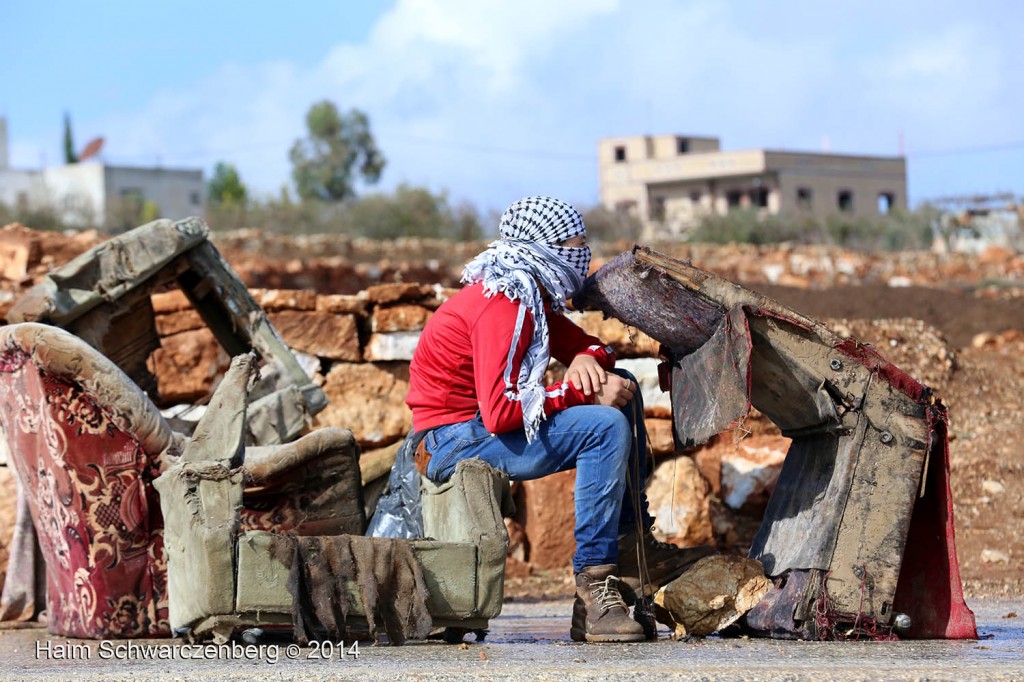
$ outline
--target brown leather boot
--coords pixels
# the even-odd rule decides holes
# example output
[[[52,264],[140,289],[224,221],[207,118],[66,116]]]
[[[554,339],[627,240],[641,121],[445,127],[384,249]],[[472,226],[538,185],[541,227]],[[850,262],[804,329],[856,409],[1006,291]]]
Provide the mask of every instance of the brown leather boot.
[[[589,567],[576,574],[576,597],[573,608],[573,614],[570,634],[573,641],[604,642],[628,642],[645,640],[645,633],[643,627],[629,616],[629,612],[621,596],[619,579],[614,575],[616,567],[613,563],[605,565]]]
[[[623,595],[627,603],[631,604],[638,598],[651,595],[659,588],[681,575],[699,560],[707,556],[718,553],[714,547],[704,546],[685,548],[669,543],[657,541],[649,529],[642,534],[642,546],[637,543],[637,531],[632,531],[619,538],[619,563],[620,579],[623,584]],[[641,559],[646,562],[646,575],[641,570]],[[645,590],[641,591],[641,584],[646,582]]]

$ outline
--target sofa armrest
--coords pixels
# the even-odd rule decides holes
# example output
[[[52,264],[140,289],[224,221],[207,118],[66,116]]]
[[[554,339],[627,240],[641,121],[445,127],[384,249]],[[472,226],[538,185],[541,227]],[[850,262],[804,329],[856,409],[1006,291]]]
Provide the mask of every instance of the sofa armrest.
[[[210,615],[227,614],[233,612],[235,588],[234,546],[238,531],[238,511],[241,505],[243,473],[212,463],[190,463],[182,461],[174,465],[153,482],[159,493],[164,522],[164,544],[167,555],[169,619],[172,630],[190,628]]]
[[[478,459],[469,459],[458,463],[455,473],[449,481],[439,485],[424,479],[421,486],[424,528],[425,536],[444,542],[471,542],[477,545],[477,607],[481,618],[492,618],[500,613],[503,596],[505,564],[510,540],[502,516],[514,513],[508,476]]]

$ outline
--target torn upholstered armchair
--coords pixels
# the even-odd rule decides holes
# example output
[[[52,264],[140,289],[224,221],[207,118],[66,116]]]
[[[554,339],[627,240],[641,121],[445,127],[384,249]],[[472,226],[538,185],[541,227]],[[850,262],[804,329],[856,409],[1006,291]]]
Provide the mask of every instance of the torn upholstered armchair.
[[[297,640],[331,638],[335,641],[353,632],[375,633],[379,623],[391,642],[426,637],[432,629],[452,628],[447,634],[483,629],[500,612],[508,538],[501,514],[510,504],[507,477],[481,462],[463,462],[450,482],[425,491],[425,520],[437,537],[414,540],[363,537],[364,522],[357,449],[354,444],[341,456],[330,460],[337,493],[346,493],[344,523],[253,529],[246,527],[244,502],[261,471],[273,469],[283,450],[260,451],[258,463],[251,447],[242,454],[245,395],[253,369],[251,356],[235,357],[221,387],[180,459],[156,481],[166,522],[170,626],[174,631],[192,637],[223,636],[252,627],[292,627]]]
[[[202,449],[223,462],[239,465],[231,474],[244,482],[236,512],[239,528],[291,530],[298,533],[359,532],[364,524],[358,475],[354,482],[344,476],[356,466],[358,450],[349,430],[334,428],[317,430],[289,444],[246,448],[224,435],[244,430],[245,411],[225,409],[229,395],[247,389],[227,377],[213,398],[217,414],[189,439],[173,432],[148,397],[113,362],[79,338],[57,327],[27,322],[0,328],[0,428],[20,484],[19,532],[38,535],[41,558],[45,564],[47,617],[51,633],[88,638],[169,636],[167,568],[161,503],[152,482],[186,450]],[[35,584],[34,555],[29,542],[28,552],[14,552],[8,582],[27,581],[17,593],[24,603],[4,603],[5,610],[17,614],[38,609],[33,604],[41,595]]]
[[[4,611],[4,618],[33,617],[45,591],[48,626],[52,633],[78,637],[139,637],[168,635],[162,521],[155,491],[150,483],[177,453],[176,436],[144,393],[114,364],[76,336],[55,327],[29,323],[0,327],[0,426],[19,485],[19,518],[15,536],[12,556],[7,583],[22,583],[19,590],[5,589]],[[37,583],[36,560],[45,561],[45,586]],[[34,535],[38,537],[41,557],[34,552]]]

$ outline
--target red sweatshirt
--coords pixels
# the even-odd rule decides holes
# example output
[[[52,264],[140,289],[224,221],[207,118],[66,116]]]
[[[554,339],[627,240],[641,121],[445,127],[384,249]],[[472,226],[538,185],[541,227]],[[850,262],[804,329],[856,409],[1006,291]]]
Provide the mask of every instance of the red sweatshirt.
[[[413,424],[416,431],[472,419],[479,409],[486,428],[492,433],[503,433],[523,427],[522,403],[506,395],[505,376],[509,377],[515,392],[522,360],[531,342],[534,325],[532,315],[527,311],[517,346],[509,353],[521,305],[502,294],[486,297],[481,283],[466,287],[443,304],[427,323],[410,364],[410,387],[406,400],[413,413]],[[546,308],[551,356],[566,366],[580,353],[592,355],[606,371],[614,368],[615,358],[612,349],[586,333],[567,318]],[[566,381],[546,388],[545,415],[577,405],[593,404],[594,396],[588,396]]]

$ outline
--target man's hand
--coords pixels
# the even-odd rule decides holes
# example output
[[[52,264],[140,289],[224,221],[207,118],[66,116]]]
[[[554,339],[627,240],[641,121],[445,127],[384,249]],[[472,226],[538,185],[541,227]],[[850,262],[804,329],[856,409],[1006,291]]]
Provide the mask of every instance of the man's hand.
[[[631,380],[626,379],[615,374],[608,374],[606,383],[600,385],[595,395],[595,404],[617,407],[621,407],[627,404],[631,400],[638,389],[636,383]]]
[[[578,354],[573,360],[566,372],[565,379],[578,389],[583,391],[586,397],[596,393],[607,380],[609,375],[593,356],[586,354]]]

